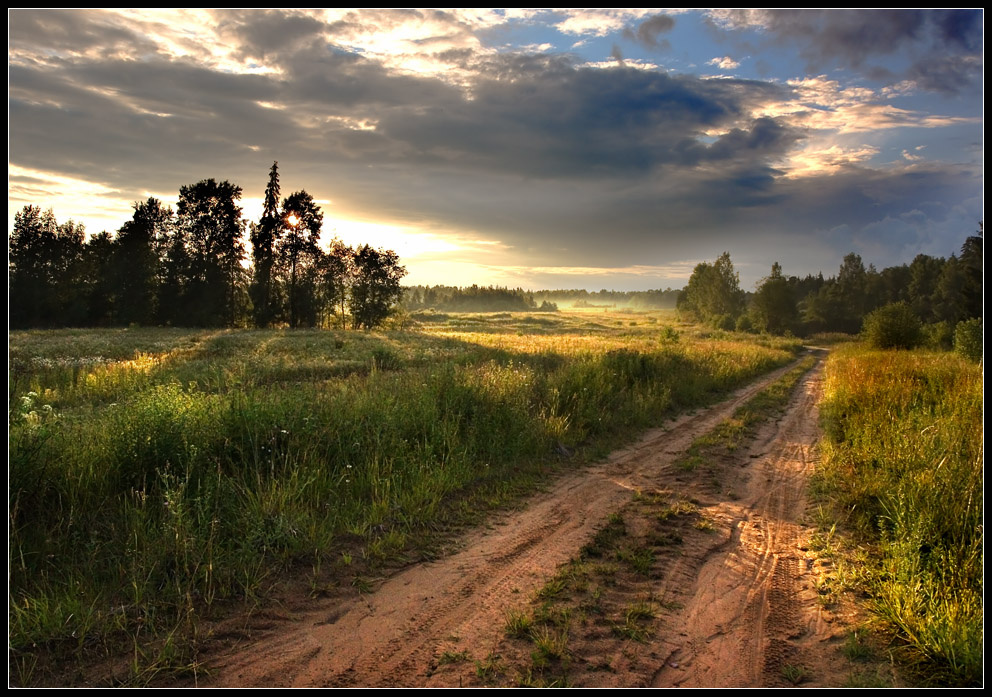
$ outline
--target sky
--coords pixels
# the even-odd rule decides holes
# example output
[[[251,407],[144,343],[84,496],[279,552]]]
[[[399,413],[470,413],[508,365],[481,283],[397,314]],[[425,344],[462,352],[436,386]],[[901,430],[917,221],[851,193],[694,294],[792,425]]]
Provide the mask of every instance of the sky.
[[[240,185],[245,218],[258,221],[270,166],[277,160],[283,197],[304,188],[324,210],[324,238],[397,250],[410,284],[637,290],[684,287],[695,265],[729,251],[744,290],[751,290],[777,260],[787,275],[834,274],[850,251],[879,268],[910,262],[917,254],[954,255],[983,218],[983,10],[685,10],[633,9],[25,10],[8,10],[8,228],[24,204],[53,209],[57,219],[82,222],[89,233],[118,230],[131,216],[133,204],[153,196],[174,206],[180,187],[211,177]]]

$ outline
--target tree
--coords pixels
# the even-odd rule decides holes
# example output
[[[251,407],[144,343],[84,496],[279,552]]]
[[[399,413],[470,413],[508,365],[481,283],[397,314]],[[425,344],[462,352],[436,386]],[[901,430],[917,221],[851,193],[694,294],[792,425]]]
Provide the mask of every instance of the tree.
[[[324,216],[310,194],[305,191],[299,191],[292,194],[282,202],[282,225],[285,232],[279,241],[279,263],[284,274],[287,291],[287,315],[290,327],[315,326],[317,314],[317,298],[319,269],[322,253],[318,245]]]
[[[8,240],[8,255],[10,322],[13,327],[42,327],[78,325],[85,321],[86,309],[78,292],[79,277],[83,270],[82,264],[85,234],[83,226],[70,221],[59,226],[51,209],[43,213],[36,206],[26,206],[15,215],[14,228]]]
[[[775,262],[772,267],[771,274],[760,282],[752,301],[752,314],[754,318],[754,325],[760,330],[776,334],[783,334],[794,329],[798,318],[796,302],[792,289],[783,274],[779,263]]]
[[[964,279],[962,291],[963,315],[968,318],[983,318],[983,222],[979,222],[979,228],[976,235],[968,237],[962,247],[960,258]]]
[[[866,316],[863,327],[863,335],[865,340],[871,348],[888,349],[912,349],[921,344],[923,339],[922,326],[919,318],[910,306],[902,302],[887,305],[875,310]]]
[[[154,198],[149,198],[145,203],[134,203],[133,218],[122,226],[117,235],[113,251],[113,284],[115,288],[117,321],[124,324],[149,324],[154,322],[157,315],[158,288],[161,259],[159,253],[160,241],[167,238],[173,221],[173,211]]]
[[[686,287],[680,295],[677,304],[678,309],[696,316],[701,321],[715,322],[732,327],[744,308],[745,296],[739,285],[739,275],[735,272],[729,253],[725,251],[712,265],[704,262],[697,265]]]
[[[347,246],[339,239],[335,238],[331,243],[330,248],[323,260],[322,285],[326,306],[332,314],[338,311],[342,330],[346,327],[346,309],[348,294],[351,288],[355,273],[354,258],[355,252],[351,247]]]
[[[351,307],[352,321],[355,328],[371,329],[382,323],[388,315],[391,306],[402,297],[400,282],[406,271],[400,264],[396,253],[388,250],[374,249],[368,245],[363,245],[354,252],[354,279],[351,291]]]
[[[276,316],[276,303],[274,283],[275,279],[274,271],[276,259],[275,252],[282,233],[282,217],[278,209],[280,192],[278,169],[278,163],[274,162],[270,170],[269,181],[265,190],[263,213],[259,223],[251,227],[250,241],[252,246],[253,274],[250,290],[255,326],[268,327]]]
[[[181,188],[178,206],[178,223],[184,237],[189,259],[185,304],[189,319],[195,324],[213,326],[234,324],[237,313],[236,301],[237,297],[236,286],[239,277],[238,268],[244,257],[242,210],[238,204],[242,193],[242,188],[227,181],[218,183],[212,178]]]

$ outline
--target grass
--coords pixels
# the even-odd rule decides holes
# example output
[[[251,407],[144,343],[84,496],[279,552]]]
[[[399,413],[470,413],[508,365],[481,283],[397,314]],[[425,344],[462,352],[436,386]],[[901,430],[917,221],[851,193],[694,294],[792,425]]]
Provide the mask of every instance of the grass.
[[[808,676],[808,670],[805,666],[792,664],[784,664],[781,668],[781,673],[784,678],[793,685],[799,686]]]
[[[378,569],[434,552],[435,541],[456,526],[476,522],[485,511],[517,500],[561,468],[579,466],[668,415],[706,403],[793,358],[798,342],[730,334],[704,336],[691,327],[680,327],[677,342],[670,339],[670,321],[609,324],[600,316],[559,314],[538,325],[519,317],[441,315],[410,330],[369,333],[334,331],[133,329],[10,332],[9,338],[9,641],[29,684],[46,683],[45,657],[57,662],[152,635],[191,640],[200,617],[211,615],[219,600],[240,599],[255,604],[289,568],[324,569],[312,588],[333,582],[335,572],[366,593]]]
[[[870,597],[868,607],[881,627],[895,635],[903,646],[899,654],[925,684],[980,686],[983,676],[983,369],[952,354],[921,351],[871,351],[857,345],[834,352],[827,365],[823,413],[825,433],[823,464],[813,484],[822,500],[830,502],[839,522],[867,549],[858,573]]]

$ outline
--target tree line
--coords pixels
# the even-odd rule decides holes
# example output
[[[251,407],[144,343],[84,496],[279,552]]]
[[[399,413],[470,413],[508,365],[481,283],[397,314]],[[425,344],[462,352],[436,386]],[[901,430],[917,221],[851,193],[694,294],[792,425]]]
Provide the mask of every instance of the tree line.
[[[910,315],[919,323],[928,327],[936,343],[949,346],[954,329],[960,322],[983,319],[983,227],[981,223],[977,234],[967,237],[958,255],[943,258],[920,254],[910,263],[878,270],[871,264],[866,268],[860,256],[852,253],[845,256],[836,276],[826,279],[820,274],[803,278],[785,275],[779,262],[773,263],[770,274],[759,282],[753,295],[741,290],[729,253],[724,253],[715,262],[698,264],[678,299],[677,306],[680,311],[698,320],[719,328],[805,336],[821,332],[858,333],[871,313],[893,306],[900,308],[889,313]]]
[[[11,328],[132,325],[298,327],[336,326],[369,329],[381,324],[402,294],[400,282],[405,273],[395,252],[362,245],[353,249],[335,238],[326,249],[319,244],[324,214],[309,193],[299,190],[280,200],[278,163],[272,163],[260,221],[248,223],[241,214],[242,188],[227,181],[204,180],[181,188],[176,211],[154,198],[134,204],[134,215],[113,235],[105,231],[87,239],[82,225],[70,221],[59,225],[52,212],[28,205],[15,214],[14,228],[8,239],[9,320]],[[244,239],[246,230],[250,245],[250,265]]]
[[[481,287],[477,285],[466,287],[417,285],[405,287],[401,307],[413,311],[430,309],[449,312],[503,312],[507,311],[530,312],[558,311],[559,306],[581,308],[674,309],[679,291],[670,289],[663,290],[627,291],[572,289],[529,291],[520,288],[513,289],[495,286]]]

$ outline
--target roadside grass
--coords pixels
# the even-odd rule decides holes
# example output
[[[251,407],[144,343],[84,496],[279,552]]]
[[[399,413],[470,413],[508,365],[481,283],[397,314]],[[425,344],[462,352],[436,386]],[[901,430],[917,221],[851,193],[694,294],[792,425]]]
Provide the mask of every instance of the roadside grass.
[[[799,342],[726,333],[714,334],[650,322],[606,324],[603,316],[561,314],[553,318],[457,316],[415,323],[413,330],[371,333],[335,331],[140,329],[12,332],[9,336],[9,639],[16,684],[47,684],[61,667],[136,646],[134,676],[158,675],[156,665],[195,666],[199,622],[227,608],[221,601],[260,602],[288,568],[304,567],[311,593],[350,585],[367,593],[381,568],[432,555],[451,528],[480,520],[487,510],[513,503],[561,468],[580,466],[665,416],[703,404],[793,359]],[[181,660],[148,658],[168,648]],[[158,649],[143,646],[147,636]]]
[[[983,368],[946,353],[891,351],[872,351],[857,345],[836,350],[827,363],[822,417],[825,432],[823,464],[813,479],[813,489],[836,523],[861,546],[860,558],[847,563],[859,571],[854,582],[870,596],[866,606],[875,618],[875,628],[896,636],[902,648],[896,652],[920,684],[978,686],[983,680]]]

